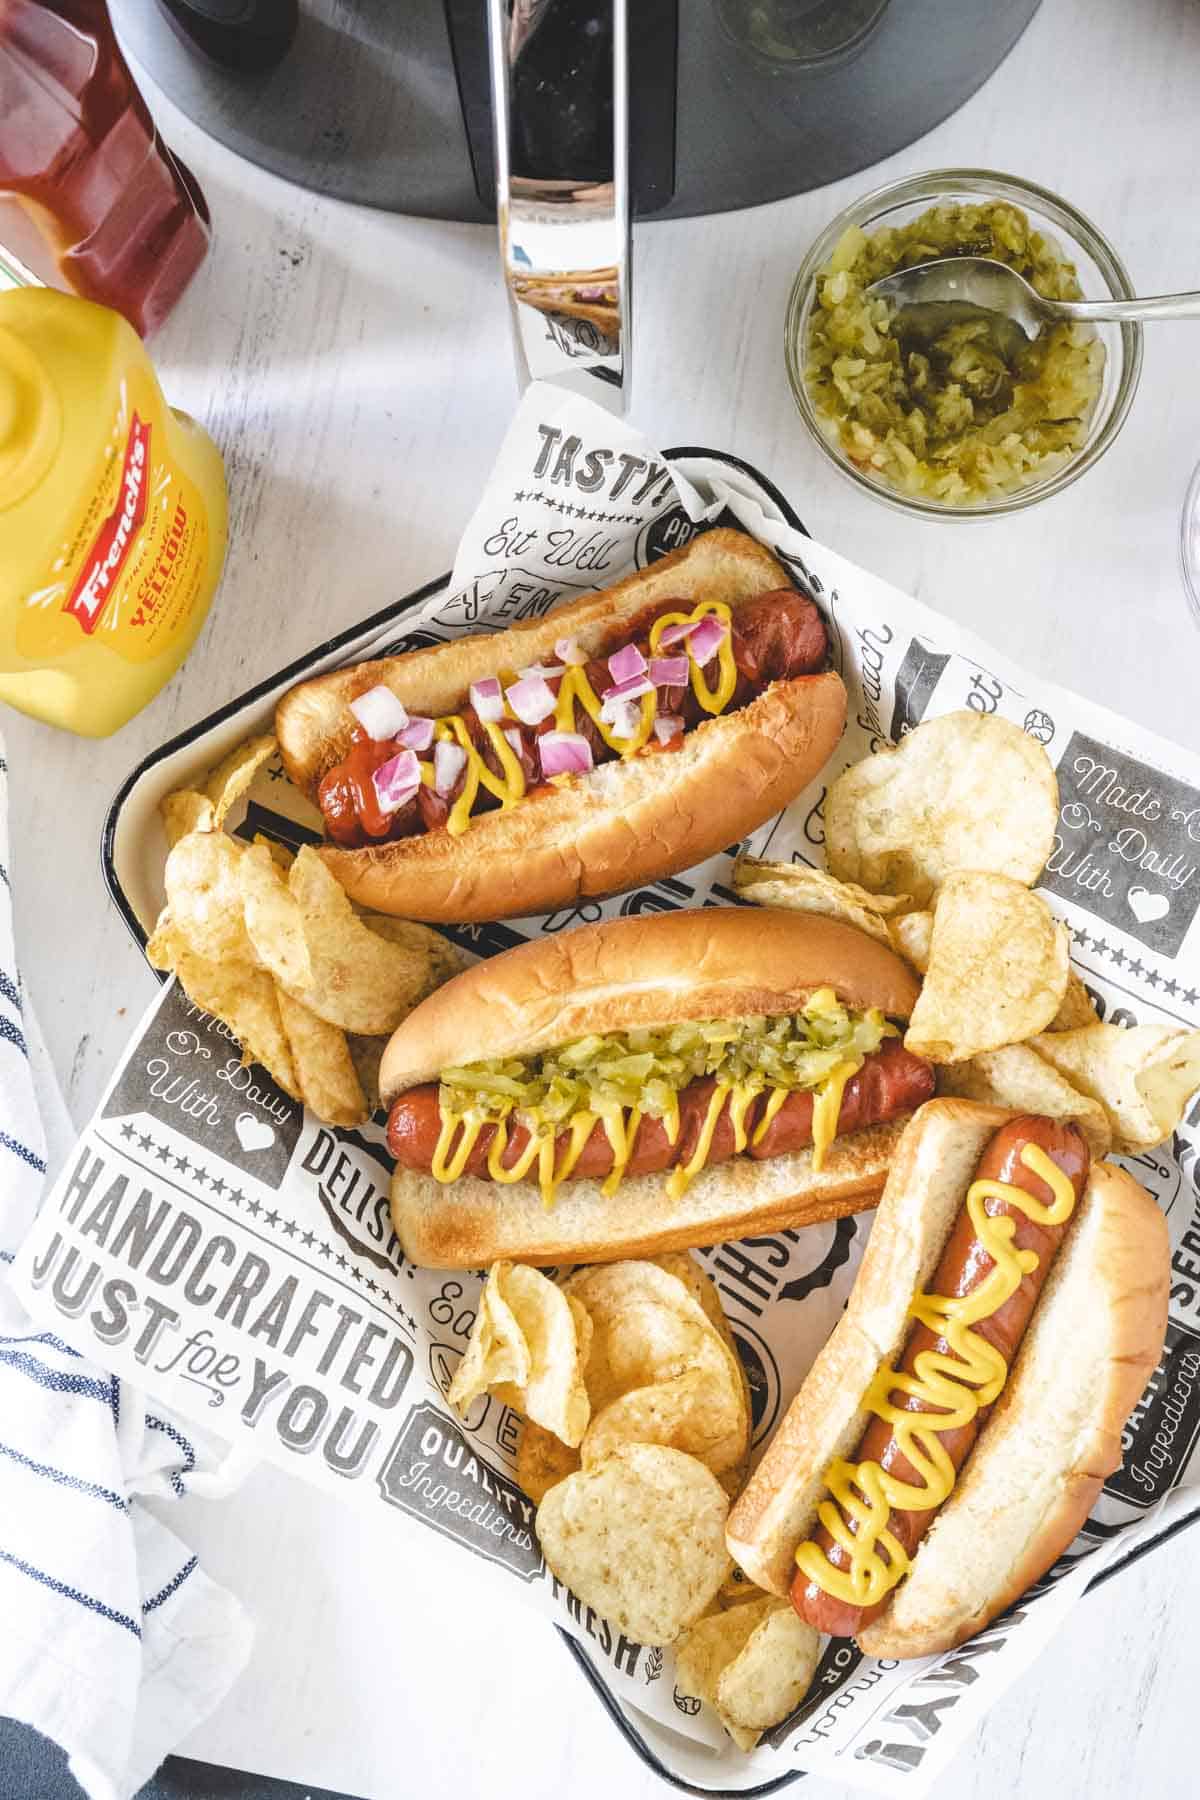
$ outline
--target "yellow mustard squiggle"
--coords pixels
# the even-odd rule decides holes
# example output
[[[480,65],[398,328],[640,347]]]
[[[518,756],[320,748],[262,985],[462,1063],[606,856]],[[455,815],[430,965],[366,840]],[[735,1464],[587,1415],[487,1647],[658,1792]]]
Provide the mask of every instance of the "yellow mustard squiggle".
[[[998,1312],[1040,1260],[1034,1251],[1013,1249],[1016,1219],[986,1212],[987,1199],[999,1199],[1039,1226],[1059,1226],[1069,1219],[1076,1205],[1074,1184],[1040,1147],[1029,1143],[1020,1152],[1020,1162],[1048,1186],[1054,1198],[1048,1206],[1017,1187],[994,1180],[978,1180],[969,1188],[966,1205],[975,1234],[995,1264],[982,1283],[968,1295],[954,1298],[931,1293],[916,1296],[908,1315],[945,1340],[950,1354],[928,1349],[918,1354],[912,1374],[881,1367],[864,1395],[863,1408],[892,1427],[898,1449],[919,1477],[920,1484],[902,1481],[875,1462],[852,1463],[837,1458],[826,1473],[825,1485],[832,1497],[818,1507],[818,1520],[849,1561],[846,1569],[835,1568],[819,1545],[809,1539],[798,1548],[795,1561],[807,1579],[844,1604],[867,1608],[879,1602],[910,1571],[910,1560],[886,1524],[891,1510],[926,1511],[942,1505],[955,1485],[956,1471],[939,1435],[968,1425],[981,1407],[993,1404],[1005,1384],[1009,1368],[1000,1352],[971,1327]],[[926,1410],[912,1413],[894,1404],[891,1395],[897,1392],[919,1400]]]

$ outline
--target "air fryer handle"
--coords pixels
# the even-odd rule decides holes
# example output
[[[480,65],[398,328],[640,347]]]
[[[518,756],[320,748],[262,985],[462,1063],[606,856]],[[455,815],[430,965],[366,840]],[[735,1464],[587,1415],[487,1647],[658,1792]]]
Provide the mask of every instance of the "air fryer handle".
[[[630,379],[630,255],[627,0],[488,0],[500,251],[511,307],[519,380],[548,379],[582,392],[624,412]]]

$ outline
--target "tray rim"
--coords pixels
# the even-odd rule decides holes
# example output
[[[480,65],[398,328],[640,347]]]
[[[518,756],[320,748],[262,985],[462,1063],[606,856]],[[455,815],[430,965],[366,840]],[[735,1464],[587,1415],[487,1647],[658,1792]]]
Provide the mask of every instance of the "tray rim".
[[[121,784],[105,814],[100,843],[101,872],[108,895],[138,947],[144,952],[149,939],[122,885],[115,866],[114,843],[122,809],[135,787],[153,768],[286,683],[301,678],[308,670],[359,638],[374,633],[447,586],[452,574],[448,571],[340,631],[190,725],[143,757]],[[806,1778],[809,1771],[793,1769],[746,1788],[701,1787],[669,1769],[601,1678],[583,1649],[564,1629],[554,1627],[597,1700],[641,1762],[670,1787],[701,1800],[758,1800]],[[663,459],[674,465],[693,460],[723,464],[748,478],[767,496],[791,528],[809,537],[810,532],[779,487],[748,461],[728,452],[706,446],[682,445],[663,450]],[[1087,1583],[1085,1597],[1176,1536],[1200,1522],[1199,1506],[1108,1564]],[[159,982],[167,980],[166,972],[154,971]]]

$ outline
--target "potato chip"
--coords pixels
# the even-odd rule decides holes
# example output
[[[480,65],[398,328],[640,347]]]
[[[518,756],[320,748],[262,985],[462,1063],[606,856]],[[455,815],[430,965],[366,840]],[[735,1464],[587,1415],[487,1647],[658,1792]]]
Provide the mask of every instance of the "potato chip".
[[[246,930],[257,954],[283,989],[300,1001],[313,984],[314,972],[300,908],[289,890],[287,879],[264,844],[245,847],[238,868]]]
[[[222,1020],[238,1039],[244,1063],[257,1062],[263,1066],[281,1088],[298,1100],[302,1098],[297,1071],[279,1010],[278,992],[269,975],[249,962],[232,958],[204,959],[183,948],[178,948],[172,966],[188,997],[204,1011]]]
[[[717,1476],[741,1464],[746,1448],[741,1409],[730,1410],[726,1378],[715,1378],[695,1368],[670,1379],[632,1390],[611,1402],[592,1421],[581,1443],[581,1459],[585,1469],[604,1459],[620,1442],[662,1443],[696,1457]]]
[[[936,899],[928,969],[904,1039],[906,1049],[938,1063],[963,1062],[986,1050],[1023,1041],[1044,1030],[1055,1015],[1067,987],[1069,936],[1041,897],[1007,876],[980,872],[958,872],[947,877]]]
[[[361,1125],[371,1114],[352,1061],[344,1033],[323,1021],[282,989],[277,987],[276,998],[283,1027],[292,1055],[299,1093],[305,1104],[323,1121],[345,1128]]]
[[[1189,1100],[1200,1085],[1200,1032],[1155,1024],[1127,1027],[1096,1023],[1080,1029],[1048,1033],[1033,1040],[1032,1048],[1075,1086],[1103,1106],[1112,1127],[1114,1151],[1133,1154],[1162,1144],[1180,1124]]]
[[[945,1066],[938,1073],[938,1092],[1055,1119],[1073,1119],[1080,1125],[1095,1160],[1102,1160],[1111,1149],[1112,1134],[1105,1111],[1096,1101],[1080,1093],[1029,1044],[1020,1044],[982,1053],[969,1061]]]
[[[248,790],[258,772],[276,753],[278,746],[274,735],[264,734],[248,740],[234,749],[209,774],[204,785],[204,792],[213,804],[215,828],[219,829],[233,806]]]
[[[594,1335],[585,1378],[594,1419],[635,1390],[649,1389],[694,1372],[705,1382],[704,1418],[701,1423],[687,1399],[690,1388],[675,1389],[658,1421],[668,1436],[677,1429],[705,1445],[704,1459],[719,1473],[739,1463],[749,1450],[750,1414],[744,1374],[731,1344],[678,1277],[652,1262],[627,1261],[583,1269],[568,1279],[564,1290],[582,1303],[591,1317]],[[631,1418],[651,1418],[655,1403],[646,1397],[633,1403],[624,1428],[621,1413],[614,1414],[606,1432],[627,1437]],[[682,1407],[693,1423],[679,1423],[671,1409]],[[697,1268],[693,1279],[705,1280]]]
[[[726,1578],[730,1561],[723,1537],[730,1502],[714,1476],[696,1459],[661,1445],[626,1444],[596,1466],[568,1476],[550,1489],[538,1508],[536,1528],[548,1568],[573,1594],[631,1639],[647,1645],[668,1645],[699,1618]]]
[[[760,1600],[763,1596],[763,1590],[754,1583],[739,1566],[735,1563],[717,1596],[717,1604],[723,1609],[729,1609],[747,1602]]]
[[[892,947],[912,965],[919,973],[924,974],[928,966],[933,924],[933,911],[919,911],[904,914],[888,920],[888,930]]]
[[[926,906],[945,877],[957,869],[997,872],[1029,886],[1037,880],[1051,851],[1058,814],[1058,788],[1053,768],[1043,747],[1001,716],[964,710],[926,721],[904,737],[896,749],[885,749],[852,766],[831,785],[825,804],[826,852],[830,871],[841,880],[859,884],[874,894],[909,895],[916,906]]]
[[[842,882],[826,872],[797,863],[771,862],[743,854],[734,862],[733,887],[741,897],[756,904],[812,913],[846,921],[882,942],[889,943],[887,915],[906,904],[906,897],[875,896],[855,884]]]
[[[363,923],[376,935],[403,948],[413,956],[422,958],[427,966],[430,991],[466,967],[467,960],[463,953],[439,931],[417,922],[370,912],[361,912]]]
[[[718,1683],[723,1670],[734,1660],[758,1627],[762,1612],[762,1600],[760,1595],[753,1604],[743,1604],[727,1611],[718,1611],[698,1620],[677,1648],[675,1658],[675,1686],[678,1691],[690,1695],[716,1709]],[[742,1749],[752,1749],[757,1739],[757,1732],[745,1743],[741,1731],[736,1736],[723,1718],[722,1723]]]
[[[523,1423],[517,1448],[515,1472],[517,1483],[537,1506],[554,1485],[579,1469],[581,1465],[579,1452],[563,1444],[554,1434],[528,1420]]]
[[[171,929],[194,957],[213,960],[227,959],[255,966],[257,959],[244,925],[239,869],[242,847],[220,832],[193,832],[180,839],[167,857],[164,876]]]
[[[716,1687],[716,1707],[724,1725],[742,1749],[751,1750],[763,1731],[782,1722],[798,1707],[812,1683],[820,1657],[820,1635],[799,1616],[788,1601],[770,1597],[757,1608],[758,1623],[738,1653],[720,1672]]]
[[[820,1656],[820,1635],[801,1620],[788,1602],[752,1589],[752,1601],[700,1620],[676,1651],[676,1686],[713,1706],[725,1729],[743,1751],[753,1750],[763,1730],[781,1722],[796,1709],[812,1682]]]
[[[449,1402],[463,1412],[486,1390],[572,1447],[579,1445],[590,1419],[590,1407],[582,1373],[590,1342],[590,1323],[583,1309],[572,1305],[563,1291],[537,1269],[501,1261],[488,1272],[466,1353],[449,1389]]]
[[[1067,989],[1057,1013],[1047,1028],[1051,1033],[1077,1029],[1102,1022],[1091,997],[1079,976],[1071,969],[1068,974]]]
[[[285,844],[260,832],[254,835],[253,845],[265,847],[275,864],[286,873],[294,860],[295,852]]]
[[[439,984],[447,964],[441,939],[434,965],[428,947],[437,934],[407,935],[403,941],[392,941],[353,911],[349,898],[313,848],[306,846],[299,851],[288,875],[288,891],[296,904],[311,962],[312,980],[292,989],[294,995],[331,1023],[362,1035],[388,1035],[417,1003]],[[291,986],[274,941],[255,940],[263,960],[284,986]]]
[[[217,830],[215,809],[207,795],[189,790],[181,790],[166,796],[160,807],[168,845],[172,848],[185,836],[194,831],[207,832]]]

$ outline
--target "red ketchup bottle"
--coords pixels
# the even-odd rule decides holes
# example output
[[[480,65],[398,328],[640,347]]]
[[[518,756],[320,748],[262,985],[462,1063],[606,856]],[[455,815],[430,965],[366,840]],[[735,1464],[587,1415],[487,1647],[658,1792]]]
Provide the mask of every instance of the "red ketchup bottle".
[[[194,178],[163,142],[116,43],[104,0],[0,0],[0,192],[18,197],[52,241],[62,275],[75,291],[120,311],[143,337],[153,331],[172,308],[206,253],[210,236],[208,208]]]

